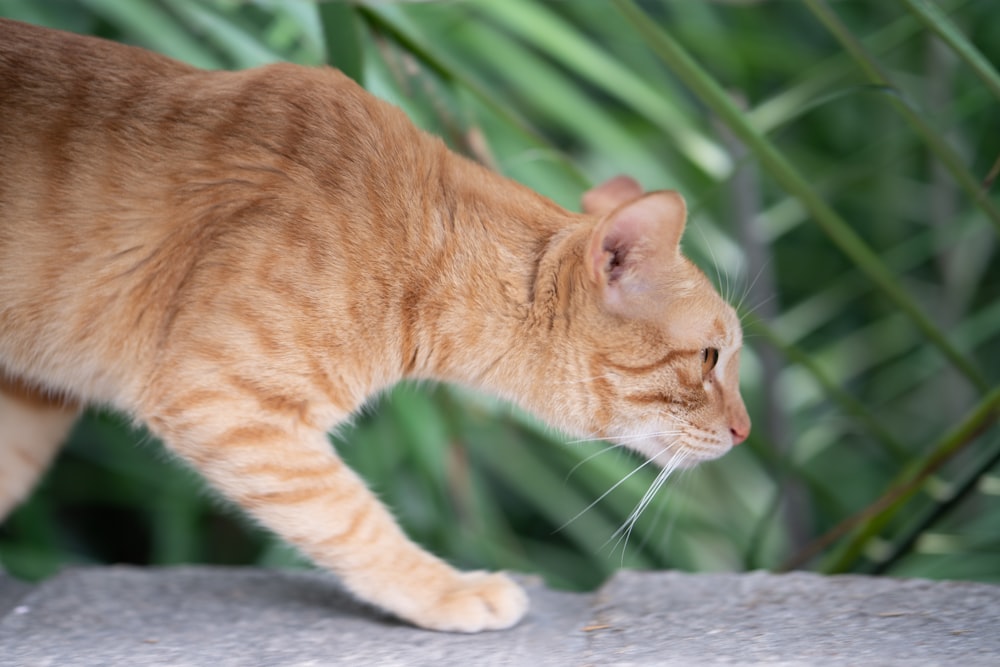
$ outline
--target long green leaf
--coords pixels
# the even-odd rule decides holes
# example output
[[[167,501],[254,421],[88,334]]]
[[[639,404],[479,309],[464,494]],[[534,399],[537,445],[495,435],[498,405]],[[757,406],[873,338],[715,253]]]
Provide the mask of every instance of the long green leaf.
[[[823,572],[836,573],[849,571],[861,556],[869,541],[883,530],[888,524],[922,488],[926,479],[1000,417],[1000,387],[992,390],[966,417],[963,421],[939,440],[923,458],[910,464],[883,496],[862,513],[865,518],[856,528],[847,543],[822,566]],[[994,452],[1000,449],[1000,438],[994,441]],[[990,455],[987,460],[992,461],[994,457]]]
[[[470,92],[492,111],[516,128],[535,143],[552,151],[568,174],[573,177],[583,186],[588,186],[589,182],[575,166],[556,152],[530,124],[516,114],[487,87],[464,71],[458,64],[444,59],[409,29],[403,26],[397,17],[390,18],[389,8],[380,8],[380,12],[370,7],[357,7],[358,14],[374,33],[387,36],[429,68],[433,72],[448,81],[454,81]]]
[[[123,29],[141,38],[144,44],[158,51],[202,68],[214,69],[222,67],[224,63],[213,52],[192,36],[174,18],[157,6],[135,2],[121,2],[113,0],[81,0],[90,10]]]
[[[928,507],[916,517],[894,541],[889,552],[871,567],[872,573],[884,573],[889,571],[908,553],[914,548],[920,538],[940,520],[971,496],[986,474],[1000,463],[1000,447],[993,447],[989,455],[963,472],[953,491],[945,499],[932,501]]]
[[[636,109],[668,134],[690,161],[715,178],[724,178],[732,169],[731,159],[716,142],[706,137],[702,131],[677,111],[676,107],[651,84],[643,81],[622,65],[609,53],[587,40],[541,3],[517,0],[479,4],[481,10],[502,21],[523,37],[608,93]]]
[[[189,26],[189,30],[203,36],[231,58],[236,68],[247,68],[280,61],[283,57],[269,48],[259,40],[247,26],[241,25],[230,16],[226,16],[194,0],[168,0],[168,4],[174,13]]]
[[[912,102],[899,94],[886,96],[891,104],[924,141],[928,147],[948,170],[961,188],[984,210],[995,227],[1000,233],[1000,210],[993,201],[989,193],[967,169],[962,158],[947,142],[914,108]],[[869,79],[875,84],[896,90],[891,81],[876,61],[823,0],[804,0],[806,4],[854,58]]]
[[[1000,75],[986,57],[964,35],[945,13],[933,3],[926,0],[899,0],[929,29],[951,47],[954,51],[980,79],[1000,102]]]
[[[348,3],[326,2],[317,5],[323,30],[328,64],[335,66],[359,84],[363,84],[363,67],[364,63],[359,21],[355,9]]]
[[[854,68],[849,55],[842,51],[809,68],[796,83],[772,95],[747,111],[748,120],[762,132],[769,133],[789,122],[817,104],[816,100],[829,95],[829,91],[845,84]],[[921,24],[910,15],[900,18],[863,39],[870,52],[880,56],[898,48],[917,33]],[[942,0],[941,5],[944,10],[954,11],[966,4],[968,0]]]
[[[788,359],[804,368],[826,393],[826,395],[836,403],[848,414],[852,415],[864,424],[872,434],[894,458],[901,458],[905,453],[905,449],[896,437],[885,428],[873,412],[866,405],[829,378],[828,373],[807,353],[796,346],[780,338],[771,327],[761,320],[751,315],[747,317],[745,326],[748,332],[761,335],[782,352]]]

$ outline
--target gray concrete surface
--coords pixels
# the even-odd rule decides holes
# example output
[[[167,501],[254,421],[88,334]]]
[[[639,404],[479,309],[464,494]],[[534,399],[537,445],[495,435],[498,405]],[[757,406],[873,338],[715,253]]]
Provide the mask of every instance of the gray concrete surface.
[[[970,583],[765,573],[701,575],[622,572],[594,594],[552,592],[535,580],[525,580],[534,604],[528,618],[514,630],[476,635],[447,635],[416,630],[381,615],[343,595],[334,581],[321,573],[207,568],[148,569],[117,567],[70,570],[29,590],[0,576],[0,666],[227,666],[416,665],[734,665],[1000,665],[1000,587]]]

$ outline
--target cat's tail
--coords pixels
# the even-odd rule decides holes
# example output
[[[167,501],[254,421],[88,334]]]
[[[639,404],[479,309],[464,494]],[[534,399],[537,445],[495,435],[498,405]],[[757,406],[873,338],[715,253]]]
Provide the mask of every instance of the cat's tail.
[[[6,378],[0,369],[0,523],[29,494],[38,479],[47,468],[68,433],[80,411],[79,406],[31,387],[20,381]]]

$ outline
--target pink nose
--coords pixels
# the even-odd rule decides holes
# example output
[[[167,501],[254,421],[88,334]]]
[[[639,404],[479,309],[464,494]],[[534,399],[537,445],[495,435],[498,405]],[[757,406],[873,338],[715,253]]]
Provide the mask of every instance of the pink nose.
[[[737,400],[727,405],[726,414],[733,443],[733,447],[745,441],[749,434],[751,429],[751,421],[742,400]]]

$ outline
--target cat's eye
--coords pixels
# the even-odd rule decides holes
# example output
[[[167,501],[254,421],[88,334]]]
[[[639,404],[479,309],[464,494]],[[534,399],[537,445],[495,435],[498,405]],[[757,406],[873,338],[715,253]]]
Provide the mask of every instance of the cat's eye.
[[[714,369],[718,361],[719,353],[718,348],[706,348],[702,350],[702,364],[703,374],[708,374]]]

